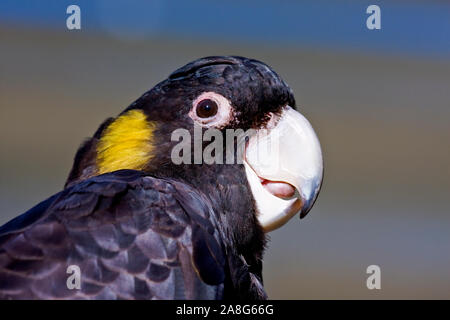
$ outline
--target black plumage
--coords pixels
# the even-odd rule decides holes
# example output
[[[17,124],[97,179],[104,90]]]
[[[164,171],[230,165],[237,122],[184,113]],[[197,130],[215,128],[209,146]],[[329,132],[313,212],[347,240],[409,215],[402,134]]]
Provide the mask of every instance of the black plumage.
[[[153,178],[135,170],[122,170],[89,179],[65,190],[45,201],[24,215],[11,221],[0,229],[0,298],[50,299],[188,299],[265,298],[259,278],[248,274],[248,267],[244,259],[233,252],[232,243],[228,241],[212,203],[209,199],[188,185],[173,180]],[[69,290],[66,285],[67,275],[66,270],[69,265],[78,265],[82,272],[81,290]],[[225,286],[231,286],[242,291],[227,291]]]
[[[175,165],[170,158],[170,151],[174,144],[168,137],[171,131],[180,127],[192,131],[192,120],[186,116],[195,97],[206,91],[217,92],[231,101],[235,112],[233,120],[220,130],[235,128],[259,128],[264,126],[269,112],[277,113],[283,105],[296,106],[292,92],[274,71],[259,61],[238,57],[210,57],[197,60],[177,70],[129,106],[124,112],[135,109],[143,110],[150,121],[157,123],[154,135],[157,153],[143,170],[121,170],[99,175],[96,160],[96,147],[105,129],[113,122],[113,118],[106,120],[92,137],[85,142],[78,151],[64,190],[38,205],[0,228],[0,298],[7,299],[266,299],[262,283],[262,259],[266,238],[256,218],[255,206],[242,164],[222,165]],[[80,291],[68,289],[66,285],[68,265],[78,265],[82,272]]]

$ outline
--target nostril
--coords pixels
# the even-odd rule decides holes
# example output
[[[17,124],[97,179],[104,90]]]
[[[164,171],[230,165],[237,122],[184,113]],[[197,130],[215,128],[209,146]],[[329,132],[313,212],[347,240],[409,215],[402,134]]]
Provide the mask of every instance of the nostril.
[[[272,112],[268,113],[267,116],[266,129],[273,129],[276,125],[278,121],[278,116]]]

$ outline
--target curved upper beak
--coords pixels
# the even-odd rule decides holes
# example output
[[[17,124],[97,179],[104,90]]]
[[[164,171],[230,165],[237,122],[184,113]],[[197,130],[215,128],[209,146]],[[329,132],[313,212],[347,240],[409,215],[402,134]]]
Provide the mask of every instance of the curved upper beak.
[[[305,117],[287,105],[280,116],[274,119],[268,124],[268,128],[259,130],[256,135],[251,137],[245,151],[244,165],[249,183],[254,196],[258,212],[258,220],[266,232],[276,229],[284,224],[299,211],[301,219],[309,212],[315,201],[320,190],[323,174],[323,163],[320,143],[311,125]],[[281,190],[293,189],[290,198],[283,197],[277,192],[277,188]]]

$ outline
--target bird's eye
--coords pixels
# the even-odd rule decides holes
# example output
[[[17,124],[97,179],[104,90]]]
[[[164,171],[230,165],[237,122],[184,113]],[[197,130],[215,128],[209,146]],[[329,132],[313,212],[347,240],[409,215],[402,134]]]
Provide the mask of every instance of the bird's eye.
[[[201,93],[192,103],[192,107],[189,112],[189,117],[196,123],[204,127],[212,127],[219,128],[223,127],[231,121],[233,113],[233,109],[229,100],[220,94],[212,91]]]
[[[198,103],[196,110],[196,114],[201,118],[208,118],[212,117],[216,115],[218,111],[218,106],[216,102],[210,99],[204,99]]]

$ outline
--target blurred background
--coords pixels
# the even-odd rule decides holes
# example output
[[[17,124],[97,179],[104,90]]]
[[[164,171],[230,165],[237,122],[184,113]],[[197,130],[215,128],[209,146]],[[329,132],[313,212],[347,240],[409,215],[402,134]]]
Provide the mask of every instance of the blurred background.
[[[61,189],[71,166],[74,154],[81,141],[92,134],[104,119],[117,114],[176,68],[194,59],[209,55],[243,55],[261,60],[272,66],[293,88],[300,110],[313,123],[322,145],[325,163],[325,178],[321,194],[311,213],[303,221],[295,217],[284,227],[270,234],[271,241],[265,256],[264,273],[266,289],[271,299],[377,299],[450,298],[450,3],[446,1],[335,1],[315,0],[301,1],[219,1],[99,1],[49,1],[1,0],[0,8],[0,225]],[[372,3],[381,7],[381,30],[368,30],[366,9]],[[67,30],[67,6],[75,4],[81,8],[81,30]],[[366,268],[373,264],[381,267],[381,290],[368,290]]]

